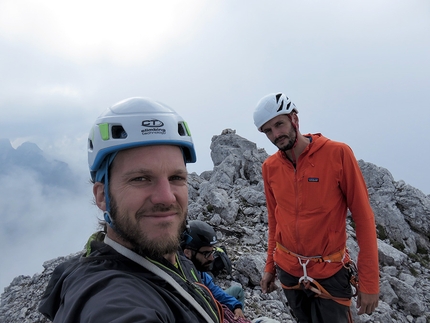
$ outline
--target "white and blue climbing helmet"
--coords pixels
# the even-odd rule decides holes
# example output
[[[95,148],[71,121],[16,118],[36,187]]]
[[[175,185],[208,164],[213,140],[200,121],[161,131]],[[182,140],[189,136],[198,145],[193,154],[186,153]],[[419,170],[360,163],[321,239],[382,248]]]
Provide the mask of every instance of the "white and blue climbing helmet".
[[[181,148],[185,163],[193,163],[197,160],[190,132],[186,122],[172,109],[163,104],[147,98],[134,97],[122,101],[109,108],[99,116],[90,131],[88,139],[88,161],[92,182],[104,182],[104,188],[106,207],[103,215],[108,225],[115,230],[115,224],[110,214],[111,208],[109,194],[109,167],[120,150],[144,146],[159,145],[174,145]]]
[[[253,116],[255,125],[260,132],[262,132],[262,126],[267,122],[273,118],[279,115],[286,114],[288,115],[292,112],[299,113],[296,107],[286,95],[280,92],[278,93],[272,93],[265,96],[258,102],[255,110]]]
[[[190,131],[186,122],[171,108],[159,102],[154,101],[148,98],[134,97],[122,101],[109,108],[98,117],[90,131],[88,139],[88,162],[92,180],[95,181],[103,181],[105,167],[102,167],[104,163],[110,164],[118,151],[135,147],[155,145],[174,145],[179,146],[182,150],[185,163],[194,163],[196,160],[196,155]]]

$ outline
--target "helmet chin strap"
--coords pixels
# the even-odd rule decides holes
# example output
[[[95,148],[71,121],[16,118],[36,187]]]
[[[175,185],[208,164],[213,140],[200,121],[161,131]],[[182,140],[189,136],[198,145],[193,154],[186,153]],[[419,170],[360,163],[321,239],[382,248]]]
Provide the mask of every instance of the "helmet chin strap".
[[[105,221],[111,228],[115,230],[115,225],[113,220],[110,214],[111,209],[110,205],[109,186],[109,168],[112,163],[118,152],[114,152],[107,157],[99,169],[96,174],[96,182],[100,182],[104,183],[104,189],[105,205],[106,209],[103,213]]]
[[[113,223],[113,221],[109,212],[108,211],[104,211],[103,216],[104,214],[104,218],[106,222],[110,227],[114,229],[115,227]]]
[[[191,235],[190,234],[190,226],[188,223],[188,219],[185,220],[186,225],[185,226],[185,230],[182,232],[181,237],[181,246],[185,247],[186,246],[190,244],[193,239]]]
[[[297,163],[297,159],[295,155],[294,149],[296,146],[298,142],[298,131],[296,123],[294,123],[291,112],[290,114],[286,115],[289,117],[291,124],[295,130],[296,136],[294,143],[291,149],[292,156],[293,162],[293,164],[295,164]]]

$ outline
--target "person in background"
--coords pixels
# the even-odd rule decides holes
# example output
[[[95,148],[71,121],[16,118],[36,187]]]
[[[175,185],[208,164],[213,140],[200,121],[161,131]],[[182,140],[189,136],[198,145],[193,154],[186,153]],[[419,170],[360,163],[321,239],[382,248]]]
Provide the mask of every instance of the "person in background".
[[[186,257],[191,260],[198,271],[198,276],[196,280],[201,279],[203,283],[207,286],[216,299],[222,304],[226,305],[234,314],[234,318],[237,319],[240,317],[244,318],[243,308],[244,300],[244,293],[241,286],[234,285],[227,289],[225,291],[213,282],[213,278],[208,273],[214,260],[215,245],[218,241],[217,240],[215,231],[208,223],[198,220],[188,222],[189,227],[187,229],[184,233],[181,245],[183,251]]]
[[[95,202],[104,215],[102,226],[106,225],[106,233],[103,241],[92,240],[90,254],[71,260],[58,266],[55,270],[40,303],[39,311],[54,322],[70,323],[83,322],[179,322],[183,323],[198,322],[222,322],[222,310],[213,297],[192,274],[195,269],[191,261],[179,253],[181,233],[185,230],[188,204],[188,193],[186,164],[197,161],[188,125],[175,111],[163,104],[147,98],[131,98],[113,105],[100,115],[91,129],[88,140],[88,159]]]
[[[350,307],[353,290],[350,283],[351,276],[355,277],[354,266],[346,248],[346,223],[347,209],[351,211],[359,247],[358,262],[358,273],[359,279],[357,300],[358,314],[371,314],[378,305],[379,295],[379,270],[376,231],[373,211],[369,203],[367,188],[358,164],[350,147],[343,143],[333,141],[318,133],[302,135],[299,130],[298,109],[284,93],[273,93],[263,97],[258,103],[253,115],[255,125],[279,150],[263,163],[262,170],[268,213],[268,246],[265,270],[261,282],[262,291],[269,293],[276,289],[275,278],[280,280],[289,305],[299,322],[348,322],[351,318]]]

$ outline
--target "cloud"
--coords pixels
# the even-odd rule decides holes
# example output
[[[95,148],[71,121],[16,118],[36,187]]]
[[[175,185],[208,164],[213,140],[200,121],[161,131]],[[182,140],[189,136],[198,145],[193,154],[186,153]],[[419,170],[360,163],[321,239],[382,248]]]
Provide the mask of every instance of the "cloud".
[[[204,1],[160,1],[156,2],[126,1],[119,3],[112,1],[89,1],[78,0],[73,2],[43,1],[42,3],[29,0],[11,1],[3,1],[0,5],[0,32],[10,39],[19,39],[38,48],[42,48],[48,52],[80,62],[92,61],[102,59],[107,59],[122,64],[129,64],[155,58],[158,52],[168,50],[171,46],[188,40],[190,35],[194,32],[195,24],[202,23],[202,17],[209,18],[213,11],[204,10]],[[211,8],[216,9],[213,4]]]
[[[0,289],[2,290],[18,275],[32,275],[43,270],[42,265],[44,261],[76,252],[82,249],[88,238],[97,228],[97,218],[99,214],[96,206],[92,205],[90,185],[80,182],[81,190],[78,194],[74,194],[67,190],[42,186],[35,178],[35,174],[24,169],[12,169],[8,175],[0,177],[0,212],[2,219],[0,230],[1,255],[3,260],[0,272]]]
[[[90,4],[79,1],[72,6],[45,0],[35,5],[30,1],[1,1],[0,6],[0,68],[5,78],[0,79],[0,137],[10,138],[15,144],[29,139],[64,160],[71,161],[86,174],[86,137],[93,122],[104,109],[119,101],[132,96],[145,96],[164,102],[179,112],[189,124],[196,147],[198,162],[188,168],[198,173],[211,169],[210,148],[211,138],[226,128],[236,129],[237,133],[273,153],[275,149],[266,138],[254,129],[252,114],[255,104],[262,96],[275,91],[284,91],[298,106],[301,132],[321,132],[332,139],[347,142],[354,150],[357,157],[389,169],[394,176],[430,193],[424,174],[429,153],[423,149],[422,138],[428,137],[430,71],[430,25],[428,1],[413,0],[408,2],[383,0],[355,2],[335,1],[328,2],[248,1],[161,1],[151,7],[145,3],[126,1],[121,6],[106,1],[99,9]],[[161,43],[148,40],[149,34],[168,33],[158,38]],[[421,157],[415,159],[411,170],[411,156],[418,153]]]

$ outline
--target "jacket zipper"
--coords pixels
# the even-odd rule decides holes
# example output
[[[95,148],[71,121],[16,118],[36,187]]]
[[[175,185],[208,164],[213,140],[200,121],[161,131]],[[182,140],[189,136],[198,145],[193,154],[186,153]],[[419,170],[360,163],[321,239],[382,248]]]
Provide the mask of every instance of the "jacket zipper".
[[[298,184],[298,178],[297,180],[298,173],[297,175],[298,160],[295,168],[294,166],[294,177],[295,197],[295,237],[297,242],[297,246],[298,248],[300,244],[299,227],[299,212],[298,189],[299,191]],[[300,254],[300,250],[296,250],[299,252]]]

